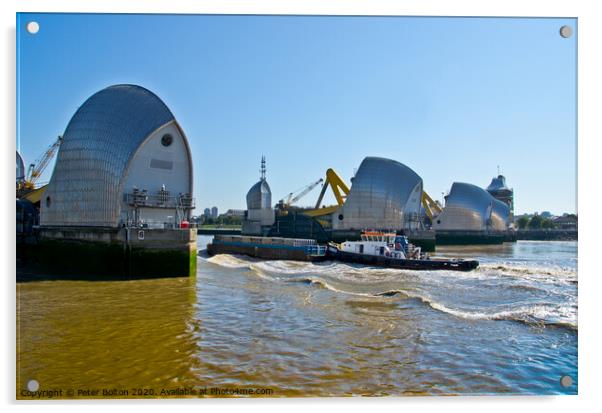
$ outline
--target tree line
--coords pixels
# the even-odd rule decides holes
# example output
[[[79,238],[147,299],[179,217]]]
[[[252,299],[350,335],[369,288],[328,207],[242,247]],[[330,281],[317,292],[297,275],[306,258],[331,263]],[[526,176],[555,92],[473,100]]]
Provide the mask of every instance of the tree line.
[[[238,216],[231,216],[221,215],[216,218],[208,217],[204,217],[200,223],[204,225],[242,225],[242,217]]]
[[[519,218],[516,222],[519,229],[553,229],[558,228],[558,226],[553,219],[543,217],[540,215],[536,214],[530,217],[528,216],[523,216]],[[570,214],[569,216],[574,216],[574,214]]]

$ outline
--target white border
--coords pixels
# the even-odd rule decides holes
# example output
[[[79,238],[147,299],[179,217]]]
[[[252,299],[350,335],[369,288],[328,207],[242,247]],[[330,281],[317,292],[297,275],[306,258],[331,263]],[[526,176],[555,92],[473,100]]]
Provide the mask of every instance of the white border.
[[[14,204],[12,200],[13,157],[15,128],[15,12],[87,12],[269,14],[417,15],[478,16],[518,16],[579,17],[579,135],[578,158],[580,234],[579,255],[579,396],[543,397],[504,397],[320,399],[234,400],[168,401],[164,400],[133,402],[113,401],[109,402],[17,403],[28,408],[36,407],[51,411],[86,408],[104,410],[108,407],[123,409],[138,406],[150,411],[159,411],[172,404],[195,410],[219,407],[262,411],[266,409],[300,411],[321,407],[332,408],[334,403],[344,403],[346,410],[358,411],[376,407],[383,410],[416,409],[455,411],[505,411],[522,407],[531,409],[543,407],[548,411],[565,411],[576,408],[581,409],[601,404],[598,390],[601,346],[600,297],[602,272],[596,264],[601,228],[597,211],[602,207],[599,184],[602,160],[599,141],[602,137],[600,123],[602,103],[600,102],[601,16],[595,8],[596,1],[519,1],[513,0],[489,2],[468,0],[447,1],[443,0],[400,1],[390,0],[310,0],[272,1],[229,0],[215,1],[157,0],[90,0],[78,1],[10,0],[1,2],[4,39],[2,43],[2,78],[4,95],[1,101],[4,149],[3,188],[6,201],[1,203],[3,216],[7,223],[3,239],[2,258],[6,271],[2,273],[5,289],[1,307],[6,334],[1,342],[5,368],[0,377],[4,403],[11,409],[15,407],[14,350],[15,337],[14,226]]]

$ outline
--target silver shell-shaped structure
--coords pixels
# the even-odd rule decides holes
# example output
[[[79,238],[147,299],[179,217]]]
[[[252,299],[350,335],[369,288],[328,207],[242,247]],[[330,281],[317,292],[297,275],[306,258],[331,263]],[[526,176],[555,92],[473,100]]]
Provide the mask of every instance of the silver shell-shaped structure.
[[[260,209],[264,209],[271,208],[271,201],[272,203],[271,194],[271,190],[266,180],[262,179],[251,187],[246,196],[247,208],[249,210]]]
[[[22,182],[25,178],[25,168],[23,160],[21,156],[17,150],[16,155],[16,181],[18,182]]]
[[[437,216],[433,225],[434,230],[451,231],[471,231],[506,230],[508,225],[510,211],[508,206],[495,198],[485,190],[475,185],[458,182],[454,182],[449,193],[446,197],[446,203],[442,213]]]
[[[41,226],[82,226],[115,227],[119,225],[125,182],[127,178],[129,164],[142,144],[156,131],[172,123],[181,131],[171,111],[154,93],[142,87],[134,85],[114,85],[101,90],[86,100],[73,116],[64,132],[55,167],[41,206]],[[184,138],[189,160],[191,166],[190,152],[187,143]],[[190,166],[190,192],[192,192],[192,171]]]
[[[492,178],[492,180],[488,187],[486,189],[489,193],[500,191],[509,191],[511,190],[507,187],[505,178],[503,175],[499,175],[496,177]]]
[[[362,162],[353,179],[350,191],[345,202],[332,216],[332,226],[334,230],[349,229],[357,230],[370,229],[411,230],[422,228],[421,211],[421,200],[423,188],[423,182],[420,176],[410,168],[403,164],[394,160],[377,157],[366,157]]]

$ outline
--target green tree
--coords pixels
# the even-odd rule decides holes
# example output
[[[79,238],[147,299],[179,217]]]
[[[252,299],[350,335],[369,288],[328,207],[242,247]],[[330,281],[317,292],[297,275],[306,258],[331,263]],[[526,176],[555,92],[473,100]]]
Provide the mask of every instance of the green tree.
[[[529,224],[528,224],[530,229],[539,229],[542,227],[542,223],[543,219],[542,217],[538,215],[534,215],[529,222]]]
[[[522,216],[522,217],[518,219],[517,224],[519,229],[524,229],[528,226],[529,222],[529,218],[526,216]]]

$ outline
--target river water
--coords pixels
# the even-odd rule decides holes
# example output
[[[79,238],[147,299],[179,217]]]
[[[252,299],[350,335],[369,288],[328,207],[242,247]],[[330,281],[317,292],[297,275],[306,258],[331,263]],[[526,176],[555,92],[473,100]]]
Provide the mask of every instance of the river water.
[[[209,258],[202,250],[211,237],[200,237],[197,277],[127,281],[34,281],[17,283],[17,397],[35,397],[22,391],[33,378],[40,384],[40,390],[61,390],[69,397],[95,397],[127,391],[127,397],[183,394],[183,389],[196,388],[200,393],[215,388],[236,392],[246,388],[276,396],[489,394],[577,394],[577,242],[521,242],[499,246],[465,247],[438,247],[437,256],[476,257],[482,265],[474,272],[433,271],[429,272],[378,269],[332,262],[314,264],[288,261],[261,261],[240,256],[221,255]],[[574,382],[563,388],[559,379],[566,374]]]

